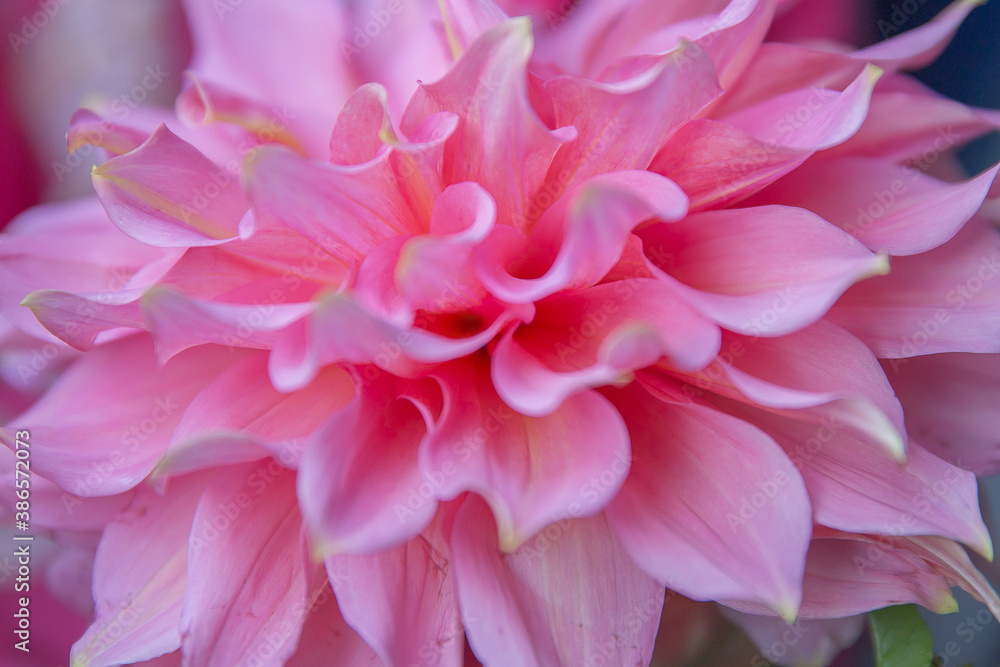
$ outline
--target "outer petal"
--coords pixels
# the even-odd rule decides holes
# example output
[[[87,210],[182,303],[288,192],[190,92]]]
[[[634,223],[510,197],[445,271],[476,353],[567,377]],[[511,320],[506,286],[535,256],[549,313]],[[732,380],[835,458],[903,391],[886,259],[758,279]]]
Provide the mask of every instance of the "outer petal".
[[[815,90],[806,107],[808,114],[804,120],[795,115],[793,122],[783,113],[774,128],[755,128],[756,134],[728,122],[700,119],[685,125],[665,144],[650,168],[676,181],[690,197],[692,209],[716,208],[748,196],[796,168],[815,152],[839,144],[856,132],[866,117],[867,103],[878,75],[877,70],[867,69],[841,93]],[[770,114],[760,113],[761,117],[774,118]]]
[[[790,626],[779,618],[739,613],[723,609],[724,615],[742,628],[761,650],[765,658],[777,664],[810,665],[829,665],[840,651],[855,644],[865,628],[865,617],[860,615],[840,618],[807,621],[798,620]],[[769,651],[770,647],[781,646],[783,650],[777,656],[778,651]]]
[[[441,533],[440,522],[434,522],[423,534],[396,548],[372,556],[350,555],[332,556],[326,559],[330,580],[345,618],[378,654],[385,665],[408,666],[415,660],[444,667],[461,667],[464,648],[462,625],[454,593],[454,577],[447,546]]]
[[[485,364],[477,358],[467,362],[458,362],[435,373],[444,390],[445,404],[439,422],[421,448],[420,461],[422,476],[434,487],[437,498],[450,499],[470,490],[482,495],[490,505],[499,524],[501,548],[511,552],[546,525],[566,516],[589,516],[601,510],[620,488],[631,462],[627,433],[618,413],[601,395],[589,390],[566,399],[558,409],[543,417],[523,416],[507,407],[493,389]]]
[[[500,553],[487,505],[471,495],[460,508],[451,537],[452,564],[469,641],[478,658],[488,664],[514,664],[531,667],[595,664],[600,657],[612,664],[631,665],[649,663],[664,595],[663,588],[637,568],[600,515],[589,519],[567,519],[554,525],[512,554]]]
[[[313,383],[301,391],[288,394],[279,393],[271,385],[267,375],[266,354],[255,354],[228,368],[201,391],[184,412],[171,440],[170,446],[152,474],[154,479],[204,468],[264,458],[269,452],[286,467],[295,467],[308,437],[335,412],[346,404],[354,395],[353,381],[345,370],[334,367],[324,369]]]
[[[854,238],[809,211],[788,207],[767,206],[692,214],[679,223],[654,225],[639,231],[646,255],[665,272],[663,276],[696,308],[726,328],[742,333],[771,336],[782,335],[809,325],[821,317],[848,286],[864,277],[885,272],[887,262],[866,249]]]
[[[129,509],[105,530],[98,551],[94,569],[94,594],[96,605],[96,621],[73,648],[70,660],[74,667],[95,667],[125,664],[146,660],[171,652],[180,647],[180,636],[177,628],[186,582],[187,543],[193,516],[207,478],[195,476],[176,479],[165,496],[160,496],[147,487],[140,487]]]
[[[885,362],[886,372],[904,408],[908,429],[918,436],[928,450],[957,466],[970,470],[981,476],[993,475],[1000,471],[1000,413],[997,409],[997,397],[1000,393],[1000,355],[986,355],[957,353],[924,356]]]
[[[302,619],[300,610],[306,599],[306,575],[299,546],[301,522],[296,502],[294,473],[284,469],[272,459],[264,462],[231,467],[220,473],[215,473],[201,498],[194,516],[188,553],[187,583],[179,626],[186,660],[199,665],[227,667],[255,660],[262,665],[281,665],[295,650]]]
[[[1000,233],[979,217],[970,221],[951,241],[927,253],[893,259],[891,274],[870,279],[848,290],[827,317],[860,338],[881,358],[893,359],[943,352],[1000,352],[1000,256]]]
[[[803,166],[762,192],[754,203],[779,203],[808,209],[852,234],[872,250],[898,255],[910,255],[925,252],[949,240],[979,210],[1000,168],[996,167],[967,182],[948,184],[926,175],[916,169],[892,164],[883,159],[856,157],[817,161]],[[828,186],[836,181],[836,189]]]
[[[19,420],[19,428],[28,428],[32,434],[32,468],[77,496],[112,495],[134,487],[153,469],[165,449],[184,409],[198,392],[235,359],[215,348],[201,348],[177,357],[161,369],[156,369],[151,345],[147,336],[135,336],[101,346],[82,358],[61,376],[57,384]],[[0,429],[4,440],[13,448],[13,429]]]
[[[497,390],[506,403],[524,414],[538,416],[553,412],[566,397],[585,388],[615,383],[627,377],[630,372],[652,364],[664,356],[676,368],[698,370],[709,364],[719,351],[719,328],[695,311],[664,283],[653,279],[635,279],[603,284],[581,290],[561,292],[538,303],[536,317],[531,324],[512,329],[497,344],[492,356],[492,376]]]
[[[235,237],[239,221],[249,206],[234,175],[218,167],[196,149],[176,136],[162,124],[141,146],[131,152],[109,160],[94,170],[94,186],[111,220],[127,234],[151,246],[182,247],[219,244]]]
[[[784,618],[794,618],[801,599],[801,581],[811,529],[811,513],[805,486],[791,462],[770,437],[747,423],[707,407],[661,402],[636,387],[610,393],[629,426],[635,458],[643,464],[634,466],[627,481],[607,511],[610,522],[626,548],[644,570],[692,599],[738,599],[756,601],[778,611]],[[748,506],[754,511],[747,521],[739,518]]]
[[[424,420],[413,404],[397,395],[395,385],[386,380],[377,380],[360,390],[361,395],[336,414],[318,431],[302,457],[298,479],[298,496],[304,517],[317,550],[324,555],[339,553],[376,553],[405,543],[424,529],[434,517],[437,501],[422,494],[425,482],[417,465],[418,445],[427,432]]]

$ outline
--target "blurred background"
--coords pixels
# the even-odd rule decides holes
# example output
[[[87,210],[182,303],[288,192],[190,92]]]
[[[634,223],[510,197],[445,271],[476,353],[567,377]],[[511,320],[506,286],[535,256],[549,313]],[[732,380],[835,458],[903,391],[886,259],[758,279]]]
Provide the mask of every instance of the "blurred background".
[[[91,193],[90,168],[94,160],[84,151],[71,157],[66,152],[65,131],[72,112],[87,101],[101,99],[128,113],[140,103],[172,107],[192,48],[178,0],[0,0],[0,142],[0,227],[23,210],[39,202],[69,199]],[[774,26],[774,38],[791,32],[865,46],[923,24],[949,4],[946,0],[803,0]],[[1000,109],[1000,2],[995,0],[972,13],[941,58],[915,75],[940,93],[974,106]],[[750,642],[723,619],[714,606],[695,603],[680,598],[666,605],[662,627],[667,635],[675,622],[703,630],[669,643],[689,644],[692,661],[685,664],[725,667],[763,664]],[[1000,625],[966,594],[958,594],[961,612],[947,616],[925,615],[933,629],[940,667],[1000,667]],[[86,626],[83,617],[47,629],[38,623],[33,638],[42,664],[65,665],[67,647]],[[959,156],[970,175],[1000,161],[1000,132],[966,145]],[[1000,535],[1000,477],[982,483],[983,505],[994,535]],[[872,663],[867,635],[855,647],[838,656],[838,667],[864,667]],[[75,617],[56,600],[39,592],[36,613]],[[976,561],[1000,589],[1000,565]],[[0,648],[0,665],[18,665],[7,640]],[[0,585],[8,595],[11,581],[6,562],[0,559]],[[950,641],[959,647],[958,655],[943,654]],[[2,636],[11,637],[4,619]]]

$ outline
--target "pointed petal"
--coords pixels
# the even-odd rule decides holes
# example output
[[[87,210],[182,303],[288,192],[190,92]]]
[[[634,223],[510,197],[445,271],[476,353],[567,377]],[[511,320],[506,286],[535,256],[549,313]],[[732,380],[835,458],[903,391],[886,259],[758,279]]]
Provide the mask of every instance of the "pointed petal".
[[[864,341],[878,357],[892,359],[945,352],[1000,352],[1000,287],[998,257],[1000,250],[1000,233],[978,216],[967,223],[955,237],[938,248],[915,256],[894,258],[891,272],[856,285],[844,294],[828,315],[828,319],[840,325]]]
[[[427,526],[435,514],[437,501],[424,491],[428,484],[417,467],[418,446],[427,431],[424,419],[412,403],[397,396],[395,384],[377,380],[365,387],[362,394],[336,414],[318,431],[302,456],[298,481],[298,494],[303,515],[318,552],[328,556],[339,552],[374,553],[406,543]]]
[[[145,487],[140,487],[130,507],[105,530],[95,560],[94,572],[95,622],[74,646],[70,656],[73,667],[92,667],[126,664],[146,660],[174,651],[180,647],[180,635],[177,627],[185,588],[188,541],[193,516],[207,478],[192,476],[175,480],[164,497]]]
[[[440,521],[435,521],[424,533],[393,549],[374,555],[334,555],[326,559],[329,577],[345,619],[367,642],[387,665],[408,665],[418,656],[424,663],[452,667],[461,667],[464,648],[462,621],[456,603],[450,556],[441,531]]]
[[[151,246],[182,247],[219,244],[235,237],[239,221],[248,207],[235,176],[214,164],[195,148],[172,133],[165,125],[161,125],[141,146],[131,152],[112,159],[95,168],[93,174],[94,187],[111,220],[127,234]]]
[[[254,152],[243,168],[241,178],[254,208],[254,229],[283,228],[295,231],[309,239],[345,265],[356,264],[383,240],[401,234],[418,231],[396,187],[385,156],[362,165],[345,166],[309,161],[282,147],[266,146]]]
[[[681,48],[657,59],[645,70],[621,82],[603,83],[565,75],[546,81],[545,87],[552,97],[557,127],[573,125],[577,131],[577,138],[560,149],[550,167],[549,176],[541,195],[551,200],[592,176],[607,172],[646,168],[667,138],[721,93],[711,61],[702,49],[692,54]]]
[[[20,419],[19,427],[29,429],[33,436],[32,469],[69,491],[81,496],[112,495],[135,486],[153,469],[165,449],[184,409],[199,391],[224,368],[237,359],[211,348],[201,348],[179,356],[158,370],[148,337],[139,335],[102,345],[83,357],[63,374],[55,386]],[[3,438],[6,442],[8,429],[2,429]]]
[[[589,390],[568,398],[554,411],[543,417],[524,416],[507,407],[493,389],[485,362],[475,359],[438,370],[435,374],[444,391],[445,405],[439,422],[421,447],[420,464],[423,477],[434,485],[436,498],[451,499],[468,490],[484,496],[496,516],[503,550],[511,552],[548,524],[565,516],[590,516],[604,507],[621,486],[631,462],[627,435],[618,413],[601,395]]]
[[[299,545],[301,522],[296,502],[294,473],[282,468],[274,459],[261,462],[230,467],[214,474],[201,498],[194,516],[188,553],[187,582],[179,625],[185,659],[194,664],[212,666],[229,666],[256,659],[262,665],[280,665],[294,652],[302,622],[301,608],[306,599],[306,577]]]
[[[422,86],[411,101],[403,118],[403,130],[409,134],[427,117],[438,111],[456,112],[463,121],[453,136],[453,146],[444,180],[450,183],[472,180],[484,186],[496,200],[500,224],[522,225],[532,196],[541,185],[552,158],[560,146],[571,134],[551,132],[535,113],[528,98],[526,68],[533,49],[530,21],[519,17],[497,25],[483,33],[463,54],[442,80]]]
[[[897,255],[910,255],[925,252],[949,240],[979,210],[1000,168],[995,167],[966,182],[948,184],[926,175],[913,167],[902,167],[877,158],[846,157],[807,164],[780,180],[763,193],[754,203],[779,203],[808,209],[852,234],[872,250]],[[830,183],[832,178],[838,183],[835,196],[829,187],[821,185]]]
[[[863,278],[885,271],[886,260],[872,253],[853,237],[808,211],[791,207],[766,206],[691,214],[679,223],[651,225],[638,232],[647,255],[663,270],[662,277],[696,308],[726,328],[741,333],[772,336],[781,335],[803,328],[819,319],[851,284]]]
[[[513,553],[501,554],[487,504],[471,495],[459,510],[452,535],[452,566],[469,641],[478,658],[488,664],[514,664],[531,667],[597,664],[599,659],[609,660],[608,664],[649,664],[664,596],[664,588],[637,568],[609,528],[603,514],[587,519],[563,519]]]
[[[346,371],[335,367],[324,369],[313,383],[299,392],[279,393],[271,386],[267,373],[266,354],[256,353],[229,367],[200,392],[184,412],[171,440],[170,446],[151,475],[157,479],[215,466],[263,458],[270,452],[285,467],[295,467],[310,435],[332,414],[345,405],[354,395],[353,383]]]
[[[609,394],[629,425],[635,459],[643,464],[634,466],[627,481],[607,511],[610,523],[633,558],[643,569],[681,594],[694,599],[743,599],[761,603],[793,619],[801,599],[801,580],[811,529],[811,510],[802,477],[771,437],[749,424],[711,408],[662,402],[635,385]]]

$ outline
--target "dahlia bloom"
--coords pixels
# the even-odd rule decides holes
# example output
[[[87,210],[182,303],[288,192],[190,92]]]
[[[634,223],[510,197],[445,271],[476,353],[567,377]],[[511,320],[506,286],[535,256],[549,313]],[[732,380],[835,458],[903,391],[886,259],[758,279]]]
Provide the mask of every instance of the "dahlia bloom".
[[[8,335],[49,341],[53,360],[36,369],[7,347],[3,372],[30,383],[48,371],[51,387],[0,431],[12,451],[22,431],[30,432],[33,524],[92,567],[93,623],[72,649],[72,665],[646,665],[656,643],[664,603],[678,596],[718,604],[764,648],[798,622],[803,637],[776,659],[822,665],[857,638],[866,611],[911,601],[941,613],[957,609],[951,587],[965,588],[1000,617],[1000,601],[964,549],[992,558],[993,546],[978,507],[975,474],[1000,471],[993,393],[1000,377],[1000,240],[993,169],[970,179],[957,170],[954,148],[1000,125],[1000,116],[940,98],[901,72],[931,62],[975,3],[960,0],[932,22],[864,50],[768,41],[778,0],[540,3],[451,0],[375,2],[188,0],[195,55],[174,110],[147,108],[119,120],[100,106],[75,113],[67,137],[70,151],[94,145],[109,157],[92,172],[96,197],[27,211],[0,238],[0,308]]]

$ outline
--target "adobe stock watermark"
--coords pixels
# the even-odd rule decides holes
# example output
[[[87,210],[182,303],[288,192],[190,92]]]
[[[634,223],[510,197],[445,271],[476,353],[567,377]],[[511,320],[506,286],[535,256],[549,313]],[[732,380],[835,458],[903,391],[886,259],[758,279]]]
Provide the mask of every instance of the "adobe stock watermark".
[[[368,13],[361,17],[364,23],[355,26],[351,41],[342,40],[339,45],[340,52],[344,59],[349,63],[363,51],[369,47],[404,9],[403,0],[388,0],[382,8],[370,9]]]
[[[42,0],[38,5],[38,10],[30,15],[23,16],[18,32],[9,32],[7,36],[13,51],[16,54],[30,41],[43,31],[61,10],[73,0]]]

